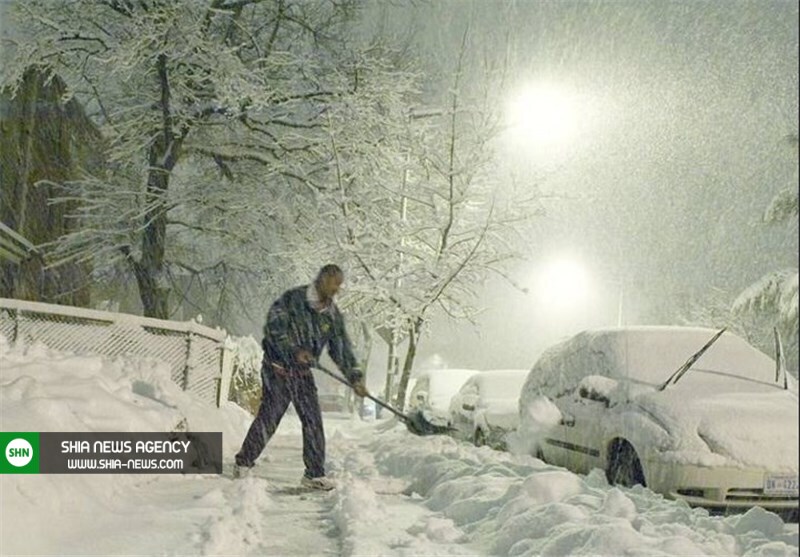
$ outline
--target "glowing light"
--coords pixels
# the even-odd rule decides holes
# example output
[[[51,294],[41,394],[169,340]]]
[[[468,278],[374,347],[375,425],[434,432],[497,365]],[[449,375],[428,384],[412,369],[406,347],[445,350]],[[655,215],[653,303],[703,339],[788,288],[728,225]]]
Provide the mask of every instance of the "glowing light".
[[[550,262],[541,271],[538,282],[538,292],[543,301],[549,305],[559,308],[573,307],[586,302],[589,292],[589,280],[586,272],[582,265],[573,260],[567,259],[558,259]]]
[[[565,143],[576,135],[577,127],[577,103],[569,90],[548,84],[541,84],[524,89],[509,103],[507,117],[511,131],[518,140],[538,147]]]

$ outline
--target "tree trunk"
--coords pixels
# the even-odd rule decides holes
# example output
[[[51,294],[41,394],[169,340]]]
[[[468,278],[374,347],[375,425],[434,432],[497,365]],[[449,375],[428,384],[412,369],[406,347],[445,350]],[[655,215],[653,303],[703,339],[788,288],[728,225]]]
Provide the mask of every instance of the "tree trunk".
[[[414,360],[416,355],[420,332],[422,329],[423,320],[421,318],[414,322],[409,331],[409,342],[404,363],[403,369],[398,387],[397,396],[395,402],[396,407],[402,411],[404,408],[407,388],[409,383],[411,370],[413,367]]]
[[[167,71],[166,56],[162,53],[157,60],[157,68],[161,93],[160,105],[163,128],[156,131],[155,138],[148,151],[148,160],[149,166],[145,200],[146,206],[142,243],[141,260],[137,262],[130,258],[138,284],[144,316],[165,319],[169,319],[169,296],[171,288],[166,275],[165,262],[165,246],[167,215],[167,194],[171,172],[176,163],[180,140],[174,136],[170,108],[170,88]]]
[[[398,357],[397,353],[398,343],[397,339],[399,335],[396,328],[392,328],[391,335],[388,345],[387,368],[385,381],[384,400],[389,401],[392,399],[393,389],[395,381],[395,376],[398,370]]]
[[[146,203],[148,208],[144,215],[145,223],[142,241],[141,260],[133,266],[136,277],[143,309],[144,316],[165,319],[169,319],[169,298],[171,287],[166,275],[165,262],[165,245],[167,218],[167,195],[170,173],[175,164],[174,149],[171,144],[165,145],[162,135],[149,149],[149,159],[150,167],[146,191]]]

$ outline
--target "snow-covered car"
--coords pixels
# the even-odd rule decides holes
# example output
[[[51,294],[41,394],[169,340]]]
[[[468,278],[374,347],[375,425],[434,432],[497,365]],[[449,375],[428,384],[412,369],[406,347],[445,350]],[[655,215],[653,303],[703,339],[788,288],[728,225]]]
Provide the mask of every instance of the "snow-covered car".
[[[318,396],[320,410],[324,412],[343,412],[347,411],[347,401],[346,396],[342,393],[320,393]]]
[[[435,369],[422,371],[417,378],[411,391],[408,402],[408,412],[419,412],[430,424],[437,426],[447,426],[449,406],[452,397],[470,377],[479,372],[478,370],[466,369]]]
[[[684,327],[629,327],[585,331],[547,350],[531,368],[520,396],[520,423],[517,434],[528,442],[528,450],[546,461],[583,474],[594,468],[604,469],[610,482],[626,486],[641,484],[672,499],[682,499],[691,505],[733,510],[757,505],[770,510],[798,513],[798,390],[796,380],[771,358],[730,332]]]
[[[377,406],[375,402],[369,399],[364,398],[359,409],[359,414],[362,419],[367,420],[374,420],[377,415]]]
[[[449,424],[452,429],[451,433],[454,437],[470,441],[479,446],[488,445],[494,448],[502,449],[506,447],[506,435],[517,428],[519,414],[518,409],[520,392],[529,370],[510,369],[512,370],[489,370],[476,374],[469,378],[451,400],[449,410]]]

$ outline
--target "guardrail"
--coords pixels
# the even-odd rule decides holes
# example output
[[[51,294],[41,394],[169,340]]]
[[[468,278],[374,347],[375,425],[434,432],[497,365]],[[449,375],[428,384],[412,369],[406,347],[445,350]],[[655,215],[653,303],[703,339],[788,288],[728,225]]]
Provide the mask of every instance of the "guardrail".
[[[172,379],[185,390],[193,393],[203,400],[218,406],[228,399],[233,360],[231,352],[226,349],[226,332],[200,325],[194,322],[175,322],[124,314],[4,298],[0,298],[0,333],[10,340],[27,342],[38,341],[53,349],[113,356],[127,355],[157,358],[170,365]]]

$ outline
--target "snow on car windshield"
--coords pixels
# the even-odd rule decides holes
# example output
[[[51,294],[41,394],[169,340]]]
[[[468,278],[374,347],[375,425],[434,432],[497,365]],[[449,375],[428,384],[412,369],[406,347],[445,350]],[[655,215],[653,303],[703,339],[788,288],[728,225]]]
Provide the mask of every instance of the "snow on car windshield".
[[[659,386],[695,353],[706,344],[716,331],[712,329],[681,327],[630,327],[589,330],[582,332],[568,340],[550,348],[537,360],[524,389],[552,396],[560,394],[575,387],[584,376],[595,375],[617,378],[628,377],[651,386]],[[774,386],[775,361],[732,333],[726,332],[703,354],[680,381],[685,384],[698,382],[697,377],[702,374],[707,382],[730,382],[731,376],[749,379],[749,385]]]
[[[479,371],[468,369],[439,369],[426,372],[429,379],[429,388],[428,403],[431,409],[447,412],[451,398],[471,376],[476,374]]]
[[[479,388],[481,401],[492,400],[508,400],[517,401],[523,384],[527,376],[528,370],[493,370],[483,372],[473,378]]]
[[[629,377],[649,383],[661,384],[676,370],[707,343],[716,332],[711,329],[676,327],[637,327],[618,332],[599,332],[592,342],[594,350],[600,349],[607,354],[613,368],[625,371]],[[691,371],[687,371],[687,378],[698,370],[714,372],[757,380],[772,384],[774,380],[774,361],[733,333],[725,332],[694,364]]]

